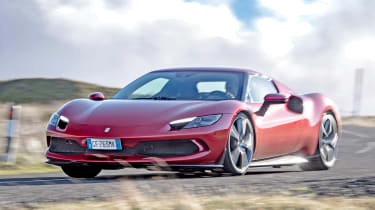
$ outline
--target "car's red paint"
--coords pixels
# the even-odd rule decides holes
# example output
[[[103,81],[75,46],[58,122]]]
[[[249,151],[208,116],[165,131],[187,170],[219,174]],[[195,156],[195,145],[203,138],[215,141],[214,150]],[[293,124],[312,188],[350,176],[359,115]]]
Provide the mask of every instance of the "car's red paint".
[[[341,130],[340,116],[334,103],[321,94],[298,95],[303,101],[304,112],[300,114],[289,110],[286,103],[271,104],[264,115],[255,114],[261,109],[263,103],[250,103],[234,100],[212,101],[165,101],[143,100],[108,100],[98,101],[86,99],[77,99],[66,104],[57,112],[70,120],[65,132],[58,131],[51,125],[47,125],[47,140],[52,136],[75,140],[82,146],[87,147],[86,138],[120,138],[124,149],[132,148],[142,141],[178,139],[191,139],[200,145],[200,150],[192,155],[173,157],[161,157],[157,159],[172,164],[188,164],[192,165],[211,164],[216,164],[220,161],[226,145],[232,120],[240,112],[246,113],[254,124],[255,134],[255,148],[254,159],[261,159],[296,152],[300,152],[310,156],[314,154],[317,144],[321,117],[325,112],[330,111],[334,114]],[[47,151],[46,156],[49,160],[60,161],[94,162],[107,163],[120,162],[124,161],[130,163],[147,163],[156,161],[154,158],[130,155],[94,154],[61,155]],[[175,120],[196,116],[212,115],[210,114],[222,114],[221,119],[211,126],[178,130],[171,130],[169,123]],[[251,70],[233,69],[221,69],[213,68],[205,69],[200,68],[196,69],[170,69],[157,71],[201,71],[240,72],[248,74],[260,74]],[[280,93],[269,97],[269,101],[278,100],[283,96],[292,96],[296,93],[276,80],[272,80]],[[112,128],[107,134],[104,131],[108,127]]]
[[[104,138],[121,138],[125,147],[134,147],[139,141],[154,140],[183,139],[202,139],[211,149],[208,151],[204,151],[204,156],[195,154],[193,157],[179,157],[166,159],[166,161],[179,161],[193,163],[213,163],[219,159],[226,143],[222,139],[227,138],[227,135],[233,115],[227,112],[235,112],[236,104],[240,104],[240,102],[234,101],[209,102],[195,101],[163,101],[163,103],[156,101],[137,100],[133,101],[117,100],[110,100],[98,102],[85,99],[79,99],[65,105],[60,114],[69,118],[71,122],[64,133],[59,132],[53,127],[49,125],[47,136],[53,136],[79,140],[78,142],[87,147],[82,141],[89,137]],[[223,113],[222,117],[218,122],[211,126],[197,128],[172,131],[169,125],[170,121],[193,116],[208,115],[217,113]],[[141,161],[148,162],[149,158],[133,158],[126,157],[127,161],[133,161],[137,162]],[[62,157],[47,153],[48,158],[59,159],[63,159]],[[64,157],[69,159],[73,159],[77,161],[83,161],[82,157]],[[106,127],[111,127],[111,131],[108,133],[103,132]],[[86,161],[97,161],[94,159],[89,159]],[[118,158],[109,156],[109,159]],[[214,148],[222,148],[218,150]]]
[[[289,153],[298,151],[298,148],[296,148],[296,144],[299,140],[299,136],[301,132],[301,123],[303,116],[299,114],[289,111],[285,104],[272,104],[269,108],[264,116],[253,115],[256,126],[256,131],[257,139],[263,139],[260,141],[256,141],[256,145],[257,145],[254,156],[258,158],[263,158],[275,156]]]

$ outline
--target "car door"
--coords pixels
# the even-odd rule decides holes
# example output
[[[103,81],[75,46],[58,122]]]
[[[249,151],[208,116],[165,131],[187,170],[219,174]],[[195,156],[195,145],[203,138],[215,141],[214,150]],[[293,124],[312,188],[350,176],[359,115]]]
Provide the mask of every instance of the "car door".
[[[295,152],[298,144],[298,140],[301,132],[302,115],[289,110],[286,103],[279,104],[273,104],[269,106],[263,114],[254,114],[254,119],[256,126],[256,148],[254,156],[255,159],[260,159]],[[272,93],[280,93],[272,80],[266,77],[255,75],[249,75],[247,93],[247,101],[251,108],[255,113],[262,107],[265,95]]]

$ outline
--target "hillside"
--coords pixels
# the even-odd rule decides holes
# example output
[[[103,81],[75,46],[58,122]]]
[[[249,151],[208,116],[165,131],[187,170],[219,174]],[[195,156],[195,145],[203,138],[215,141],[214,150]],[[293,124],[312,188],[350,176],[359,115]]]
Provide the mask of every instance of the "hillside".
[[[63,79],[53,79],[35,78],[30,79],[20,79],[4,81],[0,81],[0,103],[8,102],[21,103],[48,103],[52,101],[60,100],[68,100],[78,98],[87,98],[89,93],[96,92],[103,92],[106,98],[112,97],[119,89],[100,86],[88,83],[81,82]]]

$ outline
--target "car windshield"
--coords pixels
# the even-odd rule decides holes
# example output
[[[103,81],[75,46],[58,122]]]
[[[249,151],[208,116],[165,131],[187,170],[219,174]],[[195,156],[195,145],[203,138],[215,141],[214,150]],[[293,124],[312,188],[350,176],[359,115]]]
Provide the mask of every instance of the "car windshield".
[[[244,73],[230,72],[212,72],[190,71],[178,71],[174,72],[155,72],[149,73],[137,79],[118,92],[112,99],[125,99],[138,100],[142,99],[157,100],[241,100],[243,83]]]

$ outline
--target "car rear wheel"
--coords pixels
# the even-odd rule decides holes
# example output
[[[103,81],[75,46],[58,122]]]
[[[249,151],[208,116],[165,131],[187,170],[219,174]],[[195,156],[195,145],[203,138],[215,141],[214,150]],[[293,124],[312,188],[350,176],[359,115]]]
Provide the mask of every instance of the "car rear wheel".
[[[100,168],[96,168],[84,166],[62,166],[62,169],[65,174],[71,177],[76,178],[93,178],[98,175],[101,171],[101,169]]]
[[[309,160],[309,162],[300,165],[301,169],[306,171],[323,170],[327,170],[334,166],[336,161],[337,151],[337,142],[339,137],[338,134],[338,129],[337,122],[334,116],[330,113],[325,113],[322,118],[320,128],[319,135],[319,139],[316,151],[314,157]]]
[[[245,174],[250,165],[252,159],[254,147],[254,132],[252,124],[248,117],[243,113],[239,113],[235,118],[231,126],[230,133],[228,139],[226,148],[226,152],[224,162],[224,170],[235,175],[240,175]]]

